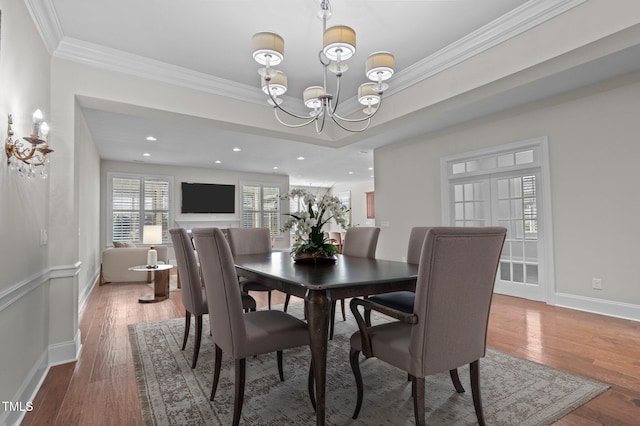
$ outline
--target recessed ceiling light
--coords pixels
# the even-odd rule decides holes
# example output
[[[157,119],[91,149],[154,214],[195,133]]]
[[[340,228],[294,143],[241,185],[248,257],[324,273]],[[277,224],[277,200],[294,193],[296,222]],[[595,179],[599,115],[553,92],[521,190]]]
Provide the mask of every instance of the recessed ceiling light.
[[[220,160],[216,160],[215,163],[216,164],[221,164],[221,161]]]
[[[158,141],[156,140],[158,139],[153,136],[147,136],[146,139],[148,141]]]
[[[143,156],[148,157],[152,156],[151,155],[150,153],[143,153]]]
[[[369,167],[368,169],[369,171],[373,170],[373,167]]]
[[[354,173],[355,172],[351,171],[347,173],[350,175],[353,175]]]
[[[303,160],[306,158],[302,156],[300,156],[296,158],[298,159],[296,160]]]
[[[274,166],[273,169],[274,170],[279,170],[279,167],[278,166]]]
[[[236,152],[240,152],[241,150],[240,148],[236,147],[232,149],[234,150],[232,151]]]

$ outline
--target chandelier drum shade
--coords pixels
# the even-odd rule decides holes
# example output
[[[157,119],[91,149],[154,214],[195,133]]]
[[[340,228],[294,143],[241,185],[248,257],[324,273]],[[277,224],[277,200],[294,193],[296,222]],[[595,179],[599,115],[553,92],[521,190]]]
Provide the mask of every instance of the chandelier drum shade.
[[[258,32],[252,37],[253,55],[254,60],[264,67],[257,70],[261,77],[261,89],[269,97],[267,101],[274,109],[276,119],[284,126],[295,128],[315,123],[316,132],[321,133],[328,118],[342,129],[352,132],[362,132],[370,126],[371,119],[380,108],[383,93],[389,86],[384,82],[394,75],[394,57],[391,53],[382,51],[373,53],[367,58],[365,66],[365,75],[371,82],[361,84],[357,91],[358,102],[366,107],[363,111],[364,116],[347,118],[338,114],[337,110],[340,97],[340,79],[349,68],[346,61],[356,54],[356,32],[348,26],[340,25],[327,28],[326,24],[331,15],[331,6],[328,0],[322,0],[319,15],[323,23],[322,49],[318,54],[319,61],[323,69],[323,86],[310,86],[303,91],[303,104],[312,110],[306,116],[291,112],[284,108],[280,97],[287,92],[287,77],[283,72],[272,67],[281,63],[284,59],[284,39],[274,32]],[[334,96],[327,88],[328,72],[334,73],[336,79]],[[297,122],[287,122],[280,117],[279,112],[293,118]]]

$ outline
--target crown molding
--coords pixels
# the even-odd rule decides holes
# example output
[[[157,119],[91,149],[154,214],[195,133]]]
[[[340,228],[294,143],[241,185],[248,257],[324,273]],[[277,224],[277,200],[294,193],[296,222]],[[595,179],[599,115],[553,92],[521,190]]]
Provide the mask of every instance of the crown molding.
[[[163,82],[259,105],[266,106],[262,92],[255,87],[220,78],[200,72],[64,36],[51,0],[24,0],[47,47],[54,57],[126,74]],[[385,94],[390,96],[483,52],[557,16],[587,1],[588,0],[531,0],[521,6],[396,74],[393,79],[393,85]],[[343,100],[343,108],[350,113],[357,111],[360,106],[355,97]],[[294,109],[302,105],[301,100],[284,95],[283,99]]]
[[[256,93],[256,88],[189,69],[99,45],[68,37],[64,37],[61,41],[53,56],[59,58],[100,68],[181,86],[196,90],[242,100],[256,102],[261,101],[264,105],[264,100],[260,93]]]
[[[427,79],[491,48],[523,33],[569,10],[586,2],[588,0],[531,0],[506,14],[405,69],[394,76],[392,88],[387,93],[392,94],[405,89],[423,80]]]
[[[50,55],[52,56],[63,37],[63,32],[53,4],[51,0],[24,0],[26,6],[44,43],[46,48]]]

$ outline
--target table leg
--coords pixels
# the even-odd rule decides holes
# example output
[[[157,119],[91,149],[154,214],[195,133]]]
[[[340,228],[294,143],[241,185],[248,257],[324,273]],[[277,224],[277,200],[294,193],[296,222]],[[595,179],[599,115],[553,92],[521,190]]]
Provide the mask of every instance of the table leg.
[[[329,322],[330,303],[327,299],[327,294],[323,291],[308,291],[305,297],[305,304],[307,312],[307,319],[309,330],[311,351],[314,369],[316,409],[316,424],[319,426],[325,425],[325,413],[326,369],[327,349]]]

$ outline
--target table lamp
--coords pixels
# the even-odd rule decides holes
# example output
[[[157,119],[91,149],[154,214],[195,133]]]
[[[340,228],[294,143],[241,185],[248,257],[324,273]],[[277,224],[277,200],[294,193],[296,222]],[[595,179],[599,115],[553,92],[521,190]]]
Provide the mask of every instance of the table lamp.
[[[143,232],[143,244],[150,244],[149,250],[147,256],[147,267],[153,268],[157,267],[158,262],[157,259],[157,252],[154,245],[162,243],[162,225],[145,225]]]

